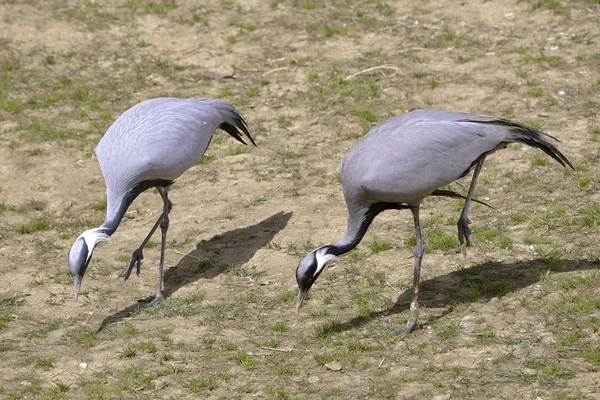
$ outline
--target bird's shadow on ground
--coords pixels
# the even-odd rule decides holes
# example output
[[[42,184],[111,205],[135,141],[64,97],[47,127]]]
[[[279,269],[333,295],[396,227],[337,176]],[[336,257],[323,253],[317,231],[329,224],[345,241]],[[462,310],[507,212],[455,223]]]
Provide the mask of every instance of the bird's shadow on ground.
[[[208,240],[204,240],[197,244],[196,248],[183,257],[177,265],[166,270],[164,275],[163,294],[167,298],[182,287],[203,278],[210,280],[225,270],[222,266],[241,265],[247,263],[259,249],[263,248],[280,231],[285,228],[293,213],[279,212],[256,224],[232,230],[216,236]],[[97,332],[101,331],[110,325],[129,317],[143,308],[143,303],[137,302],[105,318],[100,325]]]
[[[487,302],[494,297],[499,298],[540,281],[548,272],[557,273],[600,269],[600,262],[595,262],[584,260],[553,260],[550,264],[542,259],[511,263],[493,262],[489,261],[420,282],[419,302],[420,308],[445,308],[442,317],[450,313],[449,306],[478,302]],[[374,319],[408,311],[413,295],[412,287],[400,294],[395,303],[388,309],[356,317],[341,324],[341,330],[349,330],[360,326]]]

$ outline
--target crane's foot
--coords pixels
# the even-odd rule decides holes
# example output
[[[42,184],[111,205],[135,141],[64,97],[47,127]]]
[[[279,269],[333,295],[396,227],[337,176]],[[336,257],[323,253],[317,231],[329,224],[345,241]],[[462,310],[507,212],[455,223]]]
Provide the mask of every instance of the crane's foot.
[[[466,246],[472,247],[476,247],[472,234],[470,227],[469,228],[470,220],[465,216],[461,216],[457,224],[458,232],[458,238],[463,256],[467,256]]]
[[[166,300],[162,294],[163,293],[159,293],[152,298],[148,299],[138,300],[139,303],[145,303],[144,307],[148,308],[158,304],[162,304],[170,308],[174,308],[171,303]]]
[[[136,267],[136,275],[139,277],[141,270],[141,261],[142,261],[144,257],[143,256],[142,248],[138,248],[133,252],[128,266],[124,272],[124,281],[128,280],[135,264]]]
[[[392,332],[392,334],[397,335],[405,335],[411,332],[415,328],[418,317],[419,312],[417,303],[413,301],[411,304],[410,309],[409,316],[406,324],[396,328]]]

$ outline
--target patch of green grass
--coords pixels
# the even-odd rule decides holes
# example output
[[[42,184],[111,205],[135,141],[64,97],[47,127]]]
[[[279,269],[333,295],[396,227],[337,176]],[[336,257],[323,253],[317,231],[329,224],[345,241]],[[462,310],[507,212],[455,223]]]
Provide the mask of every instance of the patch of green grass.
[[[53,141],[69,139],[80,139],[85,137],[89,132],[84,129],[77,130],[66,127],[63,123],[56,121],[46,120],[31,118],[21,126],[21,134],[19,138],[24,141],[30,142],[49,141]]]
[[[431,76],[426,79],[426,82],[430,89],[434,89],[438,87],[440,84],[439,79],[435,77]]]
[[[257,87],[251,87],[247,89],[246,94],[249,97],[256,97],[260,95],[260,89]]]
[[[239,147],[237,147],[230,149],[227,153],[228,156],[233,156],[243,154],[245,154],[249,152],[247,149]]]
[[[175,8],[176,4],[175,0],[126,0],[122,6],[136,13],[142,15],[147,14],[151,14],[162,15]]]
[[[7,328],[9,323],[13,321],[12,315],[4,313],[0,313],[0,330]]]
[[[545,376],[550,376],[556,379],[561,379],[565,378],[572,377],[575,375],[574,373],[564,368],[564,367],[557,363],[552,363],[544,372]]]
[[[317,310],[311,310],[310,313],[311,318],[321,318],[329,316],[329,311],[326,309],[321,309]]]
[[[543,92],[541,88],[532,88],[526,91],[528,96],[537,98],[542,96]]]
[[[292,126],[292,124],[291,117],[288,115],[281,115],[277,118],[277,122],[280,128],[287,128],[291,126]]]
[[[140,332],[137,328],[137,327],[131,324],[126,324],[123,328],[120,333],[123,337],[130,338],[137,336]]]
[[[313,357],[314,359],[318,364],[322,366],[330,362],[334,361],[334,359],[332,355],[330,354],[315,354]]]
[[[66,14],[68,18],[82,23],[88,30],[93,31],[99,30],[105,28],[110,22],[115,22],[119,19],[116,15],[100,10],[98,3],[90,0],[85,0],[82,5],[75,8],[66,10]]]
[[[458,247],[459,243],[457,237],[454,235],[445,233],[445,232],[439,229],[430,229],[425,232],[424,237],[425,246],[426,250],[439,250],[446,251]],[[416,239],[415,244],[416,246]]]
[[[358,306],[359,310],[359,315],[365,316],[370,314],[376,308],[381,305],[381,297],[378,290],[368,290],[360,293],[355,296],[354,300]]]
[[[340,323],[336,321],[330,321],[324,324],[319,325],[314,328],[314,334],[317,339],[327,339],[342,331],[342,327]]]
[[[118,352],[118,357],[121,359],[132,358],[136,356],[137,354],[136,348],[132,344],[128,344],[127,347],[122,350],[123,351]]]
[[[298,293],[297,290],[286,290],[288,291],[281,292],[278,297],[280,301],[287,303],[296,301]]]
[[[205,271],[213,267],[213,262],[210,260],[202,260],[198,262],[198,263],[195,270],[196,273],[200,273]]]
[[[279,157],[283,160],[289,160],[296,159],[300,157],[300,155],[294,152],[290,151],[279,152]]]
[[[25,359],[25,364],[34,366],[36,368],[47,370],[49,370],[54,367],[54,358],[52,357],[32,357]]]
[[[352,262],[358,262],[365,259],[368,256],[364,253],[363,253],[356,249],[354,249],[342,256]]]
[[[104,200],[100,202],[95,204],[92,208],[97,211],[106,211],[107,207],[107,202],[108,201]]]
[[[589,205],[580,210],[580,215],[579,220],[581,225],[587,227],[596,227],[600,226],[600,205]]]
[[[213,155],[208,155],[204,154],[195,164],[196,165],[203,165],[211,163],[214,160],[215,156]]]
[[[200,378],[194,379],[187,383],[185,387],[194,393],[201,393],[207,391],[211,391],[217,388],[220,383],[224,383],[230,381],[233,377],[232,375],[224,373],[218,373],[207,378]]]
[[[527,125],[535,129],[542,130],[543,130],[543,126],[540,121],[533,120],[529,120],[524,123]]]
[[[285,332],[289,330],[289,328],[285,323],[281,322],[277,322],[272,326],[272,330],[278,332]]]
[[[241,349],[233,358],[233,360],[238,364],[247,370],[254,370],[256,367],[256,362],[254,358],[245,351]]]
[[[510,216],[510,221],[516,223],[523,223],[527,220],[528,216],[529,215],[524,212],[519,211],[519,212],[512,213]]]
[[[445,340],[451,339],[459,336],[462,329],[459,323],[452,323],[451,324],[443,326],[436,330],[436,335],[442,339]]]
[[[569,8],[565,7],[560,0],[530,0],[528,1],[534,9],[543,8],[547,9],[553,12],[554,14],[562,16],[570,19],[570,12]]]
[[[382,240],[380,240],[376,237],[374,237],[372,242],[369,247],[373,253],[378,253],[384,251],[389,250],[393,247],[392,246],[389,242]]]
[[[54,319],[44,327],[39,329],[29,331],[29,332],[25,333],[25,337],[29,339],[37,339],[45,337],[49,333],[58,329],[59,329],[63,322],[61,318]]]
[[[41,201],[33,199],[20,206],[11,210],[13,210],[19,213],[26,213],[32,211],[41,211],[45,209],[47,203],[45,201]]]
[[[81,347],[88,348],[92,347],[97,344],[98,340],[97,335],[92,331],[83,328],[79,328],[70,333],[70,337],[72,341],[73,341]]]
[[[146,353],[153,354],[157,352],[157,348],[155,344],[151,341],[145,341],[136,344],[136,348]]]
[[[49,220],[45,218],[35,218],[27,223],[22,225],[18,228],[18,232],[22,234],[31,234],[36,232],[41,231],[47,230],[51,228],[51,225]]]
[[[559,66],[564,65],[564,61],[561,57],[557,56],[546,56],[543,51],[540,51],[540,56],[522,55],[521,62],[525,65],[530,65],[543,66],[549,68],[554,68]]]
[[[227,351],[232,351],[237,350],[237,345],[234,344],[229,342],[223,342],[221,346],[222,350]]]
[[[537,382],[539,379],[539,375],[536,373],[517,373],[516,376],[518,380],[524,383],[531,384]]]

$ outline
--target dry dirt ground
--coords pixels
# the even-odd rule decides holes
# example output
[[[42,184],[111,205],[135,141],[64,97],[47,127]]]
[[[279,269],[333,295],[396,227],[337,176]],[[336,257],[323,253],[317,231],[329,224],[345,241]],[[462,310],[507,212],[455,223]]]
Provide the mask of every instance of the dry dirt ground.
[[[600,399],[599,183],[600,135],[600,7],[598,0],[410,1],[221,0],[204,2],[177,0],[50,1],[0,0],[0,399],[222,399],[237,398],[316,399],[409,398],[456,399]],[[417,330],[404,337],[391,336],[391,330],[406,321],[410,292],[414,235],[410,212],[389,211],[379,216],[358,248],[334,263],[319,279],[299,316],[293,310],[296,292],[294,271],[300,258],[314,247],[334,242],[344,234],[346,218],[337,169],[343,154],[371,127],[389,117],[416,108],[437,108],[502,116],[538,127],[562,140],[559,146],[576,167],[566,171],[540,151],[514,144],[487,159],[475,194],[495,207],[473,206],[471,217],[477,244],[465,258],[457,252],[456,223],[462,203],[446,199],[426,199],[421,210],[427,244],[422,273],[422,311]],[[83,230],[101,225],[105,213],[104,183],[92,149],[116,117],[141,100],[161,96],[221,98],[232,103],[245,115],[258,147],[244,147],[222,132],[217,133],[206,156],[176,182],[170,196],[174,203],[168,240],[165,291],[175,308],[141,309],[136,301],[154,293],[160,237],[150,242],[140,276],[123,283],[121,275],[131,254],[160,214],[160,196],[148,190],[135,201],[111,241],[97,248],[76,303],[66,262],[70,245]],[[466,194],[469,177],[451,187]]]

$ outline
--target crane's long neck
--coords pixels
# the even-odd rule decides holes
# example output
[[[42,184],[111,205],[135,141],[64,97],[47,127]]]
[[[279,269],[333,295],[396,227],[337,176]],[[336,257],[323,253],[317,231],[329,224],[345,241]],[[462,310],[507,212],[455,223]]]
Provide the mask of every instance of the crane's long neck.
[[[117,196],[107,189],[107,206],[105,219],[101,227],[97,228],[103,233],[110,236],[116,231],[128,207],[133,199],[127,203],[127,199],[121,196]]]
[[[343,238],[329,247],[327,253],[338,256],[347,252],[355,248],[360,242],[366,233],[370,225],[376,216],[383,211],[389,209],[398,209],[407,208],[407,206],[396,203],[382,203],[373,203],[366,207],[353,207],[348,204],[348,225],[346,233]]]
[[[107,210],[104,222],[100,228],[97,228],[100,232],[110,236],[115,232],[128,208],[135,199],[144,191],[150,188],[159,186],[164,187],[170,186],[174,181],[162,180],[145,180],[134,185],[131,189],[122,191],[118,190],[112,190],[107,187]]]

